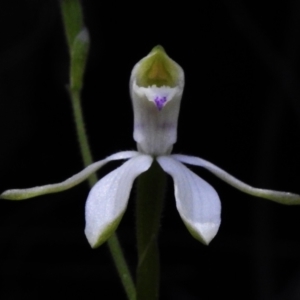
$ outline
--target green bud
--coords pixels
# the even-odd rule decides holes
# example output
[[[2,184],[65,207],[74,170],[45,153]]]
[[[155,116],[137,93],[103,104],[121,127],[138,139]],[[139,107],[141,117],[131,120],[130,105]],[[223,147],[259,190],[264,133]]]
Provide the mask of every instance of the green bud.
[[[83,77],[85,69],[87,59],[88,55],[90,41],[89,36],[88,30],[84,27],[75,38],[75,39],[71,48],[71,55],[70,78],[70,87],[72,91],[80,91],[82,87],[83,81]]]
[[[84,24],[83,21],[82,10],[81,5],[79,0],[60,0],[60,4],[62,16],[63,19],[65,32],[69,49],[71,50],[72,45],[77,35],[80,31]]]

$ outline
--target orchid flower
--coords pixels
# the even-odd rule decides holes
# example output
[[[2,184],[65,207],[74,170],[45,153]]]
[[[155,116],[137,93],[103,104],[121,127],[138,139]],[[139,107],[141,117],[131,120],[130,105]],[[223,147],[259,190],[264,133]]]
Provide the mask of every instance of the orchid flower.
[[[184,73],[181,67],[169,57],[161,46],[157,46],[145,57],[136,64],[132,71],[130,82],[130,93],[132,101],[134,114],[134,128],[133,137],[137,144],[137,151],[124,151],[113,154],[104,159],[90,165],[77,174],[60,183],[19,190],[15,189],[6,191],[0,195],[1,199],[20,200],[44,194],[59,192],[70,188],[86,180],[89,176],[107,163],[114,160],[128,160],[119,167],[98,181],[91,190],[87,198],[85,215],[86,219],[85,233],[90,245],[94,248],[105,242],[116,229],[126,209],[132,186],[135,179],[142,173],[149,169],[155,159],[163,170],[173,178],[176,204],[180,216],[193,237],[205,244],[209,244],[218,231],[221,220],[221,206],[219,196],[213,187],[186,167],[183,163],[203,167],[229,184],[245,193],[275,201],[284,204],[300,204],[300,196],[295,194],[255,188],[247,185],[213,164],[199,157],[175,154],[171,154],[172,148],[177,139],[177,125],[180,106],[184,85]]]

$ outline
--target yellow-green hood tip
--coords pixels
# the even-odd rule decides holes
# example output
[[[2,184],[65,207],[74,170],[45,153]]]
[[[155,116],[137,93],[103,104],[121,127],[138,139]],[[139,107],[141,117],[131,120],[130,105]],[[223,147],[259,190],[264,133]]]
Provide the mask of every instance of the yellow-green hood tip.
[[[148,87],[154,85],[158,87],[164,86],[171,87],[176,87],[179,77],[179,70],[177,65],[167,54],[162,46],[158,45],[152,49],[150,53],[141,61],[136,76],[136,84],[141,87]]]

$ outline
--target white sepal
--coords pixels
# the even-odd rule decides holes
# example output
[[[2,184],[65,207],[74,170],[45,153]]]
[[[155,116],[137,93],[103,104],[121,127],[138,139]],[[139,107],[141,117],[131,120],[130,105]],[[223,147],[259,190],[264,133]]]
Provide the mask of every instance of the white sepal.
[[[110,173],[97,182],[90,192],[87,199],[85,212],[86,222],[85,233],[90,245],[94,248],[98,247],[109,238],[111,234],[115,231],[122,217],[127,205],[132,185],[136,177],[147,170],[152,165],[153,158],[147,155],[139,155],[126,162],[121,166]]]
[[[183,221],[192,235],[197,239],[205,244],[209,244],[216,234],[219,228],[221,220],[220,214],[221,212],[221,207],[220,200],[217,193],[214,188],[187,168],[180,162],[169,156],[161,156],[156,159],[164,170],[173,177],[174,183],[176,203],[178,211]]]
[[[123,151],[111,155],[104,159],[96,162],[90,165],[84,169],[80,172],[72,176],[61,183],[51,184],[24,189],[14,189],[3,192],[0,196],[1,199],[14,200],[23,200],[41,195],[60,192],[71,188],[77,185],[85,180],[103,166],[110,161],[116,160],[127,159],[131,158],[140,154],[136,151]]]
[[[291,193],[265,189],[255,188],[241,181],[215,165],[205,160],[198,157],[176,154],[178,155],[172,155],[172,157],[184,163],[185,163],[205,168],[212,173],[230,185],[243,192],[249,194],[253,196],[264,198],[278,203],[288,205],[300,205],[300,195],[295,194]]]

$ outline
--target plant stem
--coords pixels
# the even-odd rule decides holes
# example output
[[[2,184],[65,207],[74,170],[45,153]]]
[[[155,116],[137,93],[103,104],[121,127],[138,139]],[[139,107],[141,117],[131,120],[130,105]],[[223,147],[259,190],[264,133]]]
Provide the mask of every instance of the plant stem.
[[[63,22],[70,55],[70,93],[77,135],[82,158],[85,166],[90,165],[93,161],[88,139],[85,128],[80,96],[83,85],[83,77],[86,65],[89,47],[89,36],[88,31],[84,26],[82,8],[79,0],[60,0],[60,4]],[[113,234],[107,243],[119,275],[128,298],[131,300],[136,300],[136,290],[128,267],[121,248],[116,234]],[[89,179],[90,188],[98,181],[95,173]]]
[[[136,300],[136,293],[135,286],[128,267],[118,240],[117,234],[116,236],[115,232],[107,242],[109,249],[118,272],[120,278],[127,295],[128,299],[132,300]],[[77,134],[82,157],[85,165],[86,166],[92,163],[93,161],[85,128],[80,100],[80,96],[78,91],[70,91],[74,116]],[[98,180],[95,173],[89,179],[89,184],[91,188]]]
[[[82,111],[79,92],[77,91],[71,91],[71,99],[76,130],[80,149],[82,158],[83,160],[84,166],[87,166],[94,162],[93,161],[92,155],[89,146],[88,138],[86,133],[84,121]],[[93,174],[88,178],[89,186],[92,187],[98,180],[97,175]]]
[[[137,300],[154,300],[158,299],[159,291],[159,280],[160,274],[159,253],[157,240],[163,203],[165,188],[166,178],[165,174],[157,162],[155,160],[148,171],[139,176],[138,180],[137,189],[136,217],[137,235],[138,260],[137,273]]]

